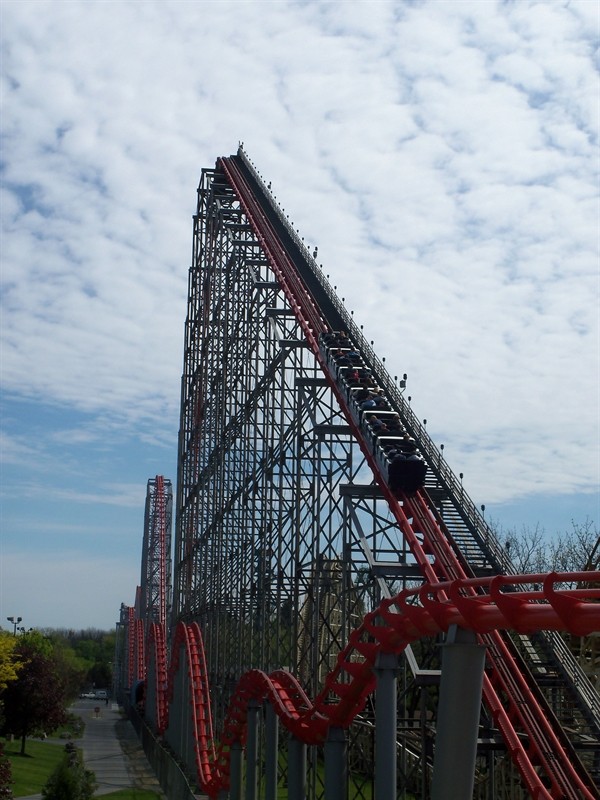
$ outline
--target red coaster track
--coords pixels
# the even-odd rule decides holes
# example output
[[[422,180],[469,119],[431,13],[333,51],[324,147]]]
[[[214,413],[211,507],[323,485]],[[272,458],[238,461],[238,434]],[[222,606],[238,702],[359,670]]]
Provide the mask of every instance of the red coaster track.
[[[330,726],[347,728],[364,706],[368,696],[375,688],[374,663],[379,653],[399,654],[411,643],[423,637],[445,632],[453,625],[476,631],[485,640],[502,630],[511,628],[523,633],[544,630],[566,631],[580,636],[600,629],[600,588],[560,590],[560,584],[586,581],[587,585],[600,582],[600,572],[586,572],[457,580],[424,585],[417,589],[407,590],[388,600],[366,616],[338,657],[336,667],[329,675],[319,696],[312,702],[291,673],[279,670],[268,675],[260,670],[251,670],[241,677],[230,701],[228,717],[216,753],[210,713],[209,692],[201,633],[197,625],[180,623],[176,629],[169,672],[168,697],[171,702],[178,675],[187,671],[192,697],[197,776],[201,790],[213,798],[229,786],[229,756],[231,744],[245,741],[247,710],[250,701],[269,702],[288,731],[306,744],[323,744]],[[569,784],[566,789],[555,780],[547,789],[535,767],[534,758],[540,758],[537,731],[533,728],[530,750],[525,749],[512,724],[512,702],[508,711],[500,701],[490,709],[506,738],[507,746],[533,798],[571,797],[592,800],[596,795],[571,768],[568,760],[561,757],[561,745],[557,737],[549,738],[553,750],[544,754],[546,763],[551,757],[558,761]],[[533,583],[540,583],[542,588],[536,591],[511,591]],[[162,718],[161,729],[167,728],[168,719]]]
[[[414,497],[395,497],[391,492],[373,456],[362,429],[355,424],[346,396],[339,386],[319,348],[319,337],[329,326],[262,206],[239,157],[219,159],[218,166],[222,168],[241,205],[315,356],[320,363],[343,412],[366,457],[425,579],[431,583],[470,579],[446,534],[445,527],[434,511],[425,493],[421,491]],[[544,787],[537,771],[541,766],[551,784],[549,797],[581,798],[594,796],[567,755],[570,745],[566,735],[554,731],[548,719],[539,693],[529,686],[507,641],[493,627],[485,633],[484,643],[488,646],[490,667],[484,679],[484,699],[523,777],[533,796],[543,796]],[[520,741],[519,733],[527,733],[530,745],[527,753]],[[508,697],[508,708],[503,704],[501,697]],[[509,628],[513,625],[501,624],[494,627]]]
[[[564,631],[582,637],[600,629],[600,572],[475,578],[425,489],[410,496],[391,492],[369,441],[353,413],[348,396],[320,346],[320,335],[333,326],[272,222],[273,213],[261,197],[240,155],[216,162],[238,202],[329,385],[426,583],[418,589],[403,591],[368,614],[354,632],[316,699],[309,699],[292,673],[280,670],[268,674],[257,669],[245,673],[235,688],[218,748],[214,744],[206,662],[201,631],[196,623],[179,622],[174,632],[168,671],[164,615],[152,624],[148,630],[146,663],[152,695],[147,697],[147,716],[151,717],[159,734],[170,735],[169,723],[191,735],[199,786],[212,798],[229,785],[229,754],[232,743],[245,741],[248,702],[265,700],[272,705],[285,728],[306,744],[323,744],[330,726],[347,728],[363,707],[375,684],[373,668],[378,654],[400,654],[411,642],[447,631],[452,624],[475,631],[488,650],[483,689],[484,702],[529,793],[534,798],[592,799],[598,796],[591,779],[575,766],[578,762],[569,739],[562,729],[554,730],[542,692],[532,683],[506,632]],[[136,633],[129,651],[129,687],[141,673],[139,662],[145,636],[130,612],[128,623]],[[191,705],[182,711],[177,696],[184,688]],[[561,583],[585,582],[586,589],[563,589]],[[198,421],[202,416],[202,386],[196,396]],[[207,296],[203,302],[205,330],[209,327]],[[192,562],[186,549],[184,560],[189,571]],[[159,595],[159,608],[163,608],[165,593]]]

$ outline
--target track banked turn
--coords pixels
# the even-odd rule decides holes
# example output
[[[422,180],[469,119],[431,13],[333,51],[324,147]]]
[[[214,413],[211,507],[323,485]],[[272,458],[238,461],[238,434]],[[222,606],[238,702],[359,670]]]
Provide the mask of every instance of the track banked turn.
[[[369,695],[375,688],[375,665],[378,654],[400,654],[412,641],[446,632],[454,625],[475,631],[485,637],[503,629],[513,629],[525,633],[541,630],[567,631],[576,635],[586,635],[600,628],[600,588],[560,590],[560,584],[586,581],[586,585],[600,581],[600,573],[585,572],[468,579],[423,584],[419,589],[406,590],[382,602],[378,608],[366,615],[362,623],[352,634],[318,697],[311,701],[291,672],[279,670],[269,674],[259,670],[251,670],[242,676],[233,693],[218,748],[213,746],[214,738],[210,710],[209,689],[201,631],[197,624],[179,623],[175,632],[168,681],[162,683],[165,693],[156,727],[161,734],[168,727],[168,708],[181,675],[194,688],[191,714],[197,775],[201,790],[213,798],[229,786],[229,758],[232,744],[245,741],[248,705],[253,701],[270,703],[286,729],[299,740],[309,745],[324,744],[330,727],[347,728],[362,710]],[[565,790],[555,783],[546,788],[532,762],[531,751],[525,751],[505,709],[500,705],[492,713],[507,735],[507,749],[521,772],[532,797],[548,799],[559,797],[595,798],[595,792],[565,769],[563,775],[571,782]],[[554,750],[544,755],[561,761],[559,739],[553,739]],[[521,591],[523,585],[530,586],[534,582],[543,588],[533,591]],[[159,648],[165,645],[157,637],[155,644]]]

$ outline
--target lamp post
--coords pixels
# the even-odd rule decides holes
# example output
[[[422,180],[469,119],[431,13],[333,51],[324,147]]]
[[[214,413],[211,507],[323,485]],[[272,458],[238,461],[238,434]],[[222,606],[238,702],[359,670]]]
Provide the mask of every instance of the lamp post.
[[[15,618],[14,616],[9,616],[6,620],[13,624],[13,634],[16,638],[16,633],[18,624],[22,621],[22,617],[19,616]]]

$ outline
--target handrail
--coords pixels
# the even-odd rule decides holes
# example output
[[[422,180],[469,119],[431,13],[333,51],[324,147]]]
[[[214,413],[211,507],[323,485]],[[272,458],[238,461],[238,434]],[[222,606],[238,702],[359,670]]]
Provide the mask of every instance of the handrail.
[[[391,378],[386,368],[344,306],[308,248],[283,213],[274,196],[266,186],[247,154],[240,145],[238,154],[256,182],[261,187],[270,206],[302,254],[307,267],[317,279],[336,311],[344,321],[348,335],[360,351],[387,397],[395,403],[395,409],[400,415],[406,428],[418,443],[420,450],[425,457],[429,467],[452,497],[460,497],[460,508],[456,508],[475,535],[480,545],[492,553],[502,572],[514,572],[515,568],[499,543],[494,533],[448,464],[443,455],[430,436],[405,399],[398,386]]]
[[[302,272],[297,261],[282,241],[236,160],[232,158],[220,162],[236,194],[314,352],[327,374],[328,369],[316,343],[317,334],[326,329],[326,322],[307,287],[311,283]],[[486,523],[478,514],[435,445],[391,380],[387,371],[362,336],[339,302],[305,246],[291,230],[278,209],[273,208],[303,255],[304,262],[318,279],[321,286],[330,295],[329,299],[341,319],[347,321],[347,330],[389,400],[395,398],[402,421],[416,440],[431,469],[451,487],[451,497],[458,510],[461,500],[469,513],[465,516],[475,520],[480,543],[487,539],[495,544],[499,563],[507,558]],[[424,494],[418,493],[418,517],[430,545],[435,545],[437,567],[449,579],[465,578],[465,573],[459,562],[460,551],[448,540],[443,526],[435,519],[431,504],[427,507]],[[534,739],[534,750],[544,763],[548,752],[561,755],[561,746],[540,714],[523,713],[514,705],[511,711]],[[510,651],[497,639],[496,646],[506,664],[493,675],[505,689],[528,697],[535,708],[535,699],[528,688],[520,667],[514,664]],[[489,679],[484,687],[489,706],[509,742],[516,738],[513,723],[501,710],[501,703]],[[553,779],[566,786],[560,772],[568,771],[574,781],[577,774],[567,759],[561,757]],[[406,536],[410,527],[400,506],[390,494],[388,501]],[[344,409],[345,403],[334,376],[329,375],[330,382]],[[416,539],[411,546],[416,556],[422,547]],[[427,561],[423,574],[431,579],[431,564]],[[378,476],[378,468],[366,454],[374,473]],[[362,434],[357,428],[355,432],[360,442]],[[381,485],[387,498],[390,490]],[[414,505],[405,498],[408,507]],[[485,538],[479,533],[483,527]]]
[[[517,569],[495,534],[449,465],[441,452],[415,414],[397,385],[342,303],[309,249],[286,217],[274,196],[241,146],[238,155],[258,186],[288,235],[293,241],[302,255],[306,266],[312,273],[345,325],[347,333],[371,369],[378,383],[401,417],[406,428],[415,439],[431,470],[452,501],[475,541],[489,559],[497,572],[505,574],[514,574]],[[586,685],[584,672],[569,649],[565,647],[559,636],[555,635],[551,640],[556,645],[555,656],[563,666],[581,700],[600,723],[599,699],[582,690]]]
[[[573,689],[585,704],[594,718],[596,725],[600,728],[600,696],[593,686],[588,677],[575,657],[560,633],[553,631],[540,631],[539,636],[547,642],[556,657],[559,669],[568,675]]]

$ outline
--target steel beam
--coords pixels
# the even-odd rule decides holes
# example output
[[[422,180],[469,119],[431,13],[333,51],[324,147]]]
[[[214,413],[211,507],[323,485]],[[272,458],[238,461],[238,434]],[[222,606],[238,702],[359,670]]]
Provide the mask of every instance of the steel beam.
[[[381,653],[377,657],[375,668],[376,680],[375,753],[375,800],[396,800],[397,792],[397,745],[396,741],[397,721],[397,676],[399,671],[398,656],[394,654]]]
[[[230,756],[230,800],[242,800],[243,794],[242,776],[243,772],[243,750],[240,742],[236,741],[231,745]]]
[[[277,800],[278,769],[279,731],[279,719],[271,703],[267,703],[266,709],[265,742],[265,800]]]
[[[258,786],[257,782],[259,722],[260,704],[252,700],[248,705],[247,716],[246,762],[246,771],[245,800],[257,800],[257,792]]]
[[[442,647],[442,666],[432,788],[432,800],[471,800],[473,792],[486,647],[478,643],[476,633],[452,625],[448,632],[445,643]]]
[[[331,727],[324,746],[325,768],[324,795],[326,800],[346,800],[348,789],[347,742],[345,731],[337,727]]]
[[[288,753],[288,800],[305,800],[307,787],[306,774],[307,760],[306,745],[295,737],[291,736],[289,740]]]

